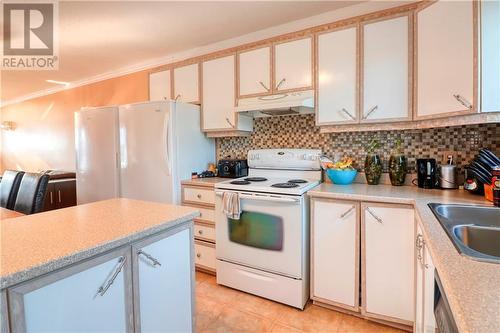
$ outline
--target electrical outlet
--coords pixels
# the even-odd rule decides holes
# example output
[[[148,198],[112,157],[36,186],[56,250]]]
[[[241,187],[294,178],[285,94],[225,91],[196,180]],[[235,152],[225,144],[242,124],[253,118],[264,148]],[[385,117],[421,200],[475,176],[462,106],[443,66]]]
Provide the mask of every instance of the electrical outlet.
[[[450,156],[452,157],[453,163],[453,164],[457,164],[456,163],[458,155],[458,152],[456,151],[445,151],[442,153],[442,157],[441,164],[447,164]]]

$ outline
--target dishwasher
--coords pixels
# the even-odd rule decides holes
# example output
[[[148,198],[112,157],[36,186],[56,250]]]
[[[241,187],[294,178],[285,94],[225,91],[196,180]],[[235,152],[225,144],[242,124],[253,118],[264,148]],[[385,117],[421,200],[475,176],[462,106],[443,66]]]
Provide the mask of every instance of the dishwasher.
[[[437,270],[435,270],[435,278],[434,301],[434,313],[437,327],[436,331],[440,333],[459,333],[455,322],[448,302],[438,274]]]

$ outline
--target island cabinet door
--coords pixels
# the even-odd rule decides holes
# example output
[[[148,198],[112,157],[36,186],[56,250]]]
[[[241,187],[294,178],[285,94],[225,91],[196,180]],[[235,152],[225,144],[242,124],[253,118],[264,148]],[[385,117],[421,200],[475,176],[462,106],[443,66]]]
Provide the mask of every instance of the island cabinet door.
[[[354,311],[358,311],[359,286],[359,203],[347,201],[336,201],[327,199],[313,198],[312,203],[312,240],[311,244],[312,254],[312,280],[311,297],[316,301],[345,308]]]
[[[148,239],[133,246],[133,256],[134,304],[135,326],[136,332],[191,332],[193,328],[193,307],[194,303],[192,299],[194,275],[194,266],[192,258],[193,238],[191,227],[183,227],[179,229],[175,229]]]
[[[47,275],[22,284],[8,290],[10,321],[12,332],[133,332],[132,304],[128,301],[132,299],[130,256],[130,248],[124,248]]]
[[[361,268],[362,274],[362,313],[366,316],[378,319],[386,320],[407,325],[413,325],[415,315],[414,310],[414,246],[415,240],[414,213],[413,208],[401,205],[397,205],[362,203],[362,264]]]

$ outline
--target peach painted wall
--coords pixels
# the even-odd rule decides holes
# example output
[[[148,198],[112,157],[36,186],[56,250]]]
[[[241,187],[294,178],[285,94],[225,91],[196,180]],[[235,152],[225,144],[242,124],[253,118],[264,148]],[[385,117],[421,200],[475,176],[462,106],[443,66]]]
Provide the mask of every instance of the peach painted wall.
[[[19,169],[34,171],[50,169],[75,170],[74,127],[74,112],[83,107],[117,105],[144,101],[148,100],[148,71],[143,71],[59,92],[27,101],[3,107],[0,116],[2,120],[14,121],[18,127],[13,131],[1,131],[1,154],[2,160],[0,166],[1,171],[8,169]]]

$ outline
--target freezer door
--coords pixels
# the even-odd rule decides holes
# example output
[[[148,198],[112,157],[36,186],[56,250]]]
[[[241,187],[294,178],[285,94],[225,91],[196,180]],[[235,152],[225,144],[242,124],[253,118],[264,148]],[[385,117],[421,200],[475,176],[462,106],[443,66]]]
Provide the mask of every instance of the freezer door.
[[[117,197],[119,196],[118,147],[118,107],[107,107],[101,108],[84,109],[75,113],[75,137],[76,159],[77,204],[83,204]]]
[[[168,203],[172,203],[172,193],[173,189],[171,152],[172,148],[171,131],[171,114],[169,110],[169,103],[153,102],[121,106],[119,111],[120,159],[120,175],[121,197],[140,200]]]

